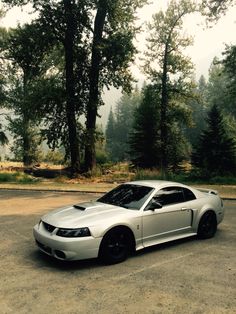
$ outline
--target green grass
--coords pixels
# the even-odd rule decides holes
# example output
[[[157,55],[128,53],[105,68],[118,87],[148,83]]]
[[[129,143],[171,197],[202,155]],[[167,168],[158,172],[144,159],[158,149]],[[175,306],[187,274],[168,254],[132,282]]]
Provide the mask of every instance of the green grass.
[[[1,172],[0,175],[0,183],[17,183],[24,184],[35,183],[39,181],[39,180],[33,177],[22,172]]]

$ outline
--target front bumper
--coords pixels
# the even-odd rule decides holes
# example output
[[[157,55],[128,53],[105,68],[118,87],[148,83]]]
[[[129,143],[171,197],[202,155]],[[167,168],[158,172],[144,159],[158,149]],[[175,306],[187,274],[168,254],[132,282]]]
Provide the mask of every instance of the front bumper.
[[[40,250],[48,255],[49,255],[61,260],[79,260],[93,258],[99,257],[98,256],[99,249],[102,238],[95,238],[91,236],[89,237],[74,238],[70,238],[60,237],[55,234],[55,232],[50,233],[42,226],[42,223],[36,224],[33,229],[33,234],[37,245]]]

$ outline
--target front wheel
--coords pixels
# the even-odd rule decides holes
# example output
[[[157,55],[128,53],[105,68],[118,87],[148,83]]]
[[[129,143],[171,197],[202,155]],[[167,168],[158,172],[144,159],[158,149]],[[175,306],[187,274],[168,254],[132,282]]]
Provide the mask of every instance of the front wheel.
[[[197,234],[200,239],[207,239],[212,237],[215,235],[217,228],[217,224],[216,217],[214,213],[209,211],[204,214],[200,220]]]
[[[119,263],[123,261],[127,258],[129,252],[130,242],[127,232],[121,228],[115,228],[106,234],[103,239],[101,245],[99,255],[101,260],[107,264],[114,264]]]

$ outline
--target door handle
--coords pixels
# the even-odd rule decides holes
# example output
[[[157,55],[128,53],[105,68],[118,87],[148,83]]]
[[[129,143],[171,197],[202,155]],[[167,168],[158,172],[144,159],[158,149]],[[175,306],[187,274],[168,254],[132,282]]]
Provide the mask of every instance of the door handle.
[[[190,209],[188,208],[185,207],[181,208],[181,211],[188,211]]]

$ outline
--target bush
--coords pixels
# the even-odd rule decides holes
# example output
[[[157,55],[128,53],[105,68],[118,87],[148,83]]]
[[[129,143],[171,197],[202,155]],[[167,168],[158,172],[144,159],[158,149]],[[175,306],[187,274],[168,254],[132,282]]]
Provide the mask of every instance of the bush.
[[[98,165],[102,165],[107,163],[109,161],[108,154],[103,150],[97,149],[96,152],[96,161]]]

